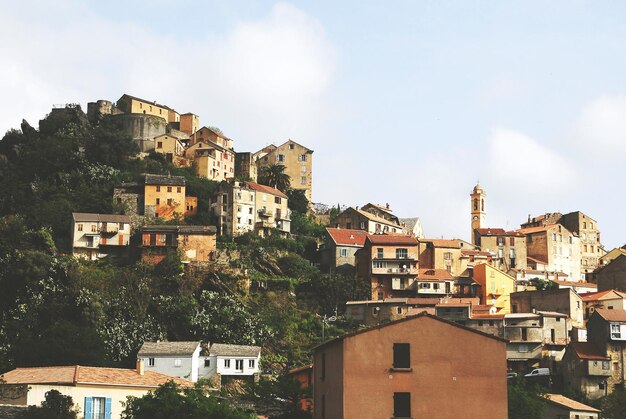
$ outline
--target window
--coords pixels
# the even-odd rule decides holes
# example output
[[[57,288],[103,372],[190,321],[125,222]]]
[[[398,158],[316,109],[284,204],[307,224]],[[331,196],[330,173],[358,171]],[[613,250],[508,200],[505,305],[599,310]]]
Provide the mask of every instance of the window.
[[[204,362],[204,367],[210,367],[211,364],[210,359],[205,359]]]
[[[365,222],[360,222],[360,228],[361,230],[365,229]]]
[[[78,231],[82,232],[83,230],[83,224],[81,223],[79,223],[77,228],[78,230]]]
[[[444,255],[444,260],[451,260],[452,258],[452,253],[450,252],[445,252]]]
[[[384,254],[383,250],[385,249],[382,248],[377,248],[377,258],[382,259]]]
[[[394,402],[394,411],[393,416],[396,418],[411,418],[411,393],[407,392],[395,392],[393,396]]]
[[[92,224],[91,227],[91,232],[96,232],[97,230],[97,226],[96,224]]]
[[[158,142],[157,143],[157,148],[162,148],[162,144],[164,144],[160,141]]]
[[[150,367],[154,367],[155,365],[155,358],[149,358],[148,361],[148,366]]]
[[[243,371],[243,360],[241,359],[237,359],[235,362],[235,369],[238,371]]]
[[[408,258],[408,249],[404,248],[400,248],[396,249],[396,258],[399,259],[404,259]]]
[[[225,359],[224,362],[224,368],[230,368],[230,359]]]
[[[275,197],[274,200],[276,204],[281,204],[281,198],[279,197]]]
[[[109,419],[111,416],[111,398],[95,397],[85,397],[85,418],[92,419]]]
[[[160,203],[160,198],[156,198],[156,205],[159,205]]]
[[[621,335],[620,326],[619,324],[611,324],[611,338],[614,339],[621,339]]]
[[[289,143],[289,149],[292,150],[296,147],[295,146],[292,142],[290,145]]]
[[[156,187],[156,192],[160,192],[160,187],[158,184]]]
[[[384,293],[381,291],[380,290],[377,294],[377,300],[383,300],[384,298]]]
[[[251,369],[255,368],[255,360],[249,360],[249,368]]]
[[[181,186],[177,187],[177,193],[181,193],[182,192],[182,188],[180,187]]]
[[[173,200],[170,198],[168,198],[167,201],[167,205],[170,206],[173,204]]]
[[[346,229],[352,229],[352,224],[349,222],[347,222],[346,225]]]
[[[181,367],[181,359],[175,359],[174,362],[174,367]]]
[[[393,343],[393,369],[402,368],[410,368],[410,343]]]
[[[602,369],[604,370],[608,370],[610,369],[610,365],[609,361],[602,361]]]
[[[280,162],[284,162],[285,160],[285,156],[281,154],[280,153],[277,157],[277,161]]]
[[[307,177],[306,176],[302,176],[301,179],[301,185],[306,185],[307,181]]]
[[[524,342],[525,341],[528,339],[527,333],[527,329],[526,328],[522,328],[521,331],[521,338]]]
[[[167,187],[167,192],[172,192],[172,187],[170,186]]]
[[[341,249],[340,252],[341,257],[347,257],[348,255],[348,250],[346,249]]]
[[[237,206],[237,211],[238,213],[242,212],[242,206],[240,205]]]
[[[397,307],[397,314],[402,314],[402,311],[403,313],[402,307]]]

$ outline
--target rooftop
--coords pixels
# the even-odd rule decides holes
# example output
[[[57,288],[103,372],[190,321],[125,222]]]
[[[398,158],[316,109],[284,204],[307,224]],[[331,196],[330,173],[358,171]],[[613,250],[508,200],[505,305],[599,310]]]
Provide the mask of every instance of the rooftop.
[[[580,359],[599,360],[604,360],[608,359],[604,352],[597,348],[593,343],[585,342],[571,342],[570,346],[572,349]]]
[[[145,174],[145,185],[156,185],[179,186],[185,186],[185,177],[181,176],[161,175],[155,174]]]
[[[602,308],[598,308],[594,311],[603,318],[608,321],[622,322],[626,322],[626,310],[615,310]]]
[[[165,341],[161,342],[144,342],[138,353],[138,356],[159,355],[192,355],[200,345],[200,341],[188,341],[170,342]]]
[[[432,247],[443,248],[453,248],[457,249],[461,247],[459,240],[449,239],[431,239],[421,238],[419,239],[420,243],[430,243],[434,246]]]
[[[342,229],[326,227],[328,233],[336,245],[351,246],[356,246],[363,247],[367,236],[367,232],[363,230]]]
[[[130,216],[126,215],[106,214],[84,213],[72,213],[73,220],[76,222],[102,222],[125,223],[130,223]]]
[[[549,402],[571,410],[588,412],[597,413],[601,413],[601,411],[592,407],[571,399],[559,394],[551,394],[549,393],[545,395]]]
[[[259,356],[261,351],[261,347],[257,346],[236,345],[230,344],[223,344],[215,343],[210,346],[209,353],[210,355],[225,356],[234,356],[255,357]]]
[[[584,302],[612,299],[626,299],[626,293],[611,289],[612,290],[607,290],[603,291],[580,294],[580,295]]]
[[[69,385],[92,384],[114,386],[155,388],[164,383],[171,380],[182,386],[192,386],[191,382],[175,377],[151,371],[145,371],[143,375],[133,369],[76,366],[37,367],[31,368],[17,368],[0,376],[8,384],[60,384]]]
[[[477,232],[482,236],[522,236],[525,234],[522,234],[518,231],[505,231],[504,229],[500,228],[479,228],[474,230]]]
[[[374,235],[368,234],[367,238],[372,244],[377,245],[400,245],[417,246],[418,242],[416,238],[404,235]]]
[[[216,234],[217,230],[215,226],[198,226],[176,225],[160,225],[146,225],[141,228],[142,232],[172,232],[188,234]]]
[[[418,269],[418,280],[422,281],[425,280],[452,280],[455,278],[445,269],[431,269],[428,268],[424,269]]]
[[[248,181],[245,181],[246,185],[252,189],[259,192],[271,194],[282,198],[287,199],[288,197],[284,193],[277,189],[272,187]]]

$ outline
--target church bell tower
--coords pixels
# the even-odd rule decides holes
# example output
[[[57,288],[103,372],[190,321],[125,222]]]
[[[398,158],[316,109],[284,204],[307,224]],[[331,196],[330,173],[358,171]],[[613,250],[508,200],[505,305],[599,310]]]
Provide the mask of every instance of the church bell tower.
[[[486,196],[484,191],[478,182],[470,195],[471,199],[471,240],[474,245],[477,245],[476,241],[475,233],[475,229],[482,228],[486,227],[485,198]]]

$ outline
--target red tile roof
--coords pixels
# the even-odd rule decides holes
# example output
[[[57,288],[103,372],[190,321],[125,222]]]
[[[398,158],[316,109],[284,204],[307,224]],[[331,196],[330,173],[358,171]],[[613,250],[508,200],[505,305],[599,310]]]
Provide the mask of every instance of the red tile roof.
[[[18,368],[3,374],[0,378],[4,379],[8,384],[66,384],[70,385],[87,384],[94,384],[129,387],[146,387],[155,388],[164,383],[171,380],[181,386],[189,387],[193,385],[190,381],[151,371],[145,371],[143,375],[138,373],[136,369],[130,369],[95,367],[77,366],[36,367],[32,368]]]
[[[417,246],[418,242],[416,238],[404,235],[374,235],[368,234],[367,239],[373,244],[378,244],[383,245],[387,244],[392,245],[402,245]]]
[[[546,264],[547,264],[547,262],[536,258],[531,257],[527,257],[527,260],[535,263]]]
[[[461,248],[460,243],[458,240],[450,239],[429,239],[421,238],[420,237],[419,242],[428,243],[432,243],[433,246],[439,248]]]
[[[367,232],[362,230],[343,229],[326,227],[326,229],[331,238],[332,238],[336,245],[351,246],[356,246],[363,247],[365,243],[365,239],[367,238]]]
[[[474,230],[479,233],[482,236],[522,236],[525,234],[523,234],[518,231],[505,231],[504,229],[500,228],[479,228]]]
[[[488,257],[492,255],[491,253],[487,251],[469,250],[462,250],[461,253],[463,255],[483,256],[487,256]]]
[[[418,280],[422,281],[425,280],[453,280],[454,278],[447,270],[443,269],[430,269],[418,269]]]
[[[617,298],[622,298],[622,299],[626,298],[626,293],[610,289],[612,290],[607,290],[603,291],[580,294],[581,297],[584,302],[595,301],[606,299]]]
[[[608,359],[605,353],[598,348],[594,344],[587,342],[571,342],[570,344],[572,348],[580,359],[600,360],[604,360]]]
[[[267,193],[287,199],[288,197],[282,192],[272,187],[255,183],[249,181],[245,181],[246,185],[252,189],[260,192]]]
[[[559,394],[546,394],[545,397],[552,403],[566,408],[570,410],[587,412],[600,413],[601,411],[592,407],[571,399]]]
[[[556,280],[554,279],[550,281],[559,285],[577,287],[596,288],[597,290],[597,284],[591,283],[584,281],[579,281],[575,282],[573,281],[568,281]]]
[[[548,231],[549,230],[555,227],[558,224],[549,224],[549,225],[533,227],[523,228],[518,230],[518,232],[524,234],[524,235],[531,234]]]

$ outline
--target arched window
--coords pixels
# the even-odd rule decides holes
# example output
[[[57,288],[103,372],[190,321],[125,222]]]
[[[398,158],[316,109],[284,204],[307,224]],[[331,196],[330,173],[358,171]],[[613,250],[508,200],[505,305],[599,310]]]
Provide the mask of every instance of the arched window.
[[[474,199],[474,209],[475,211],[478,210],[478,199]]]

